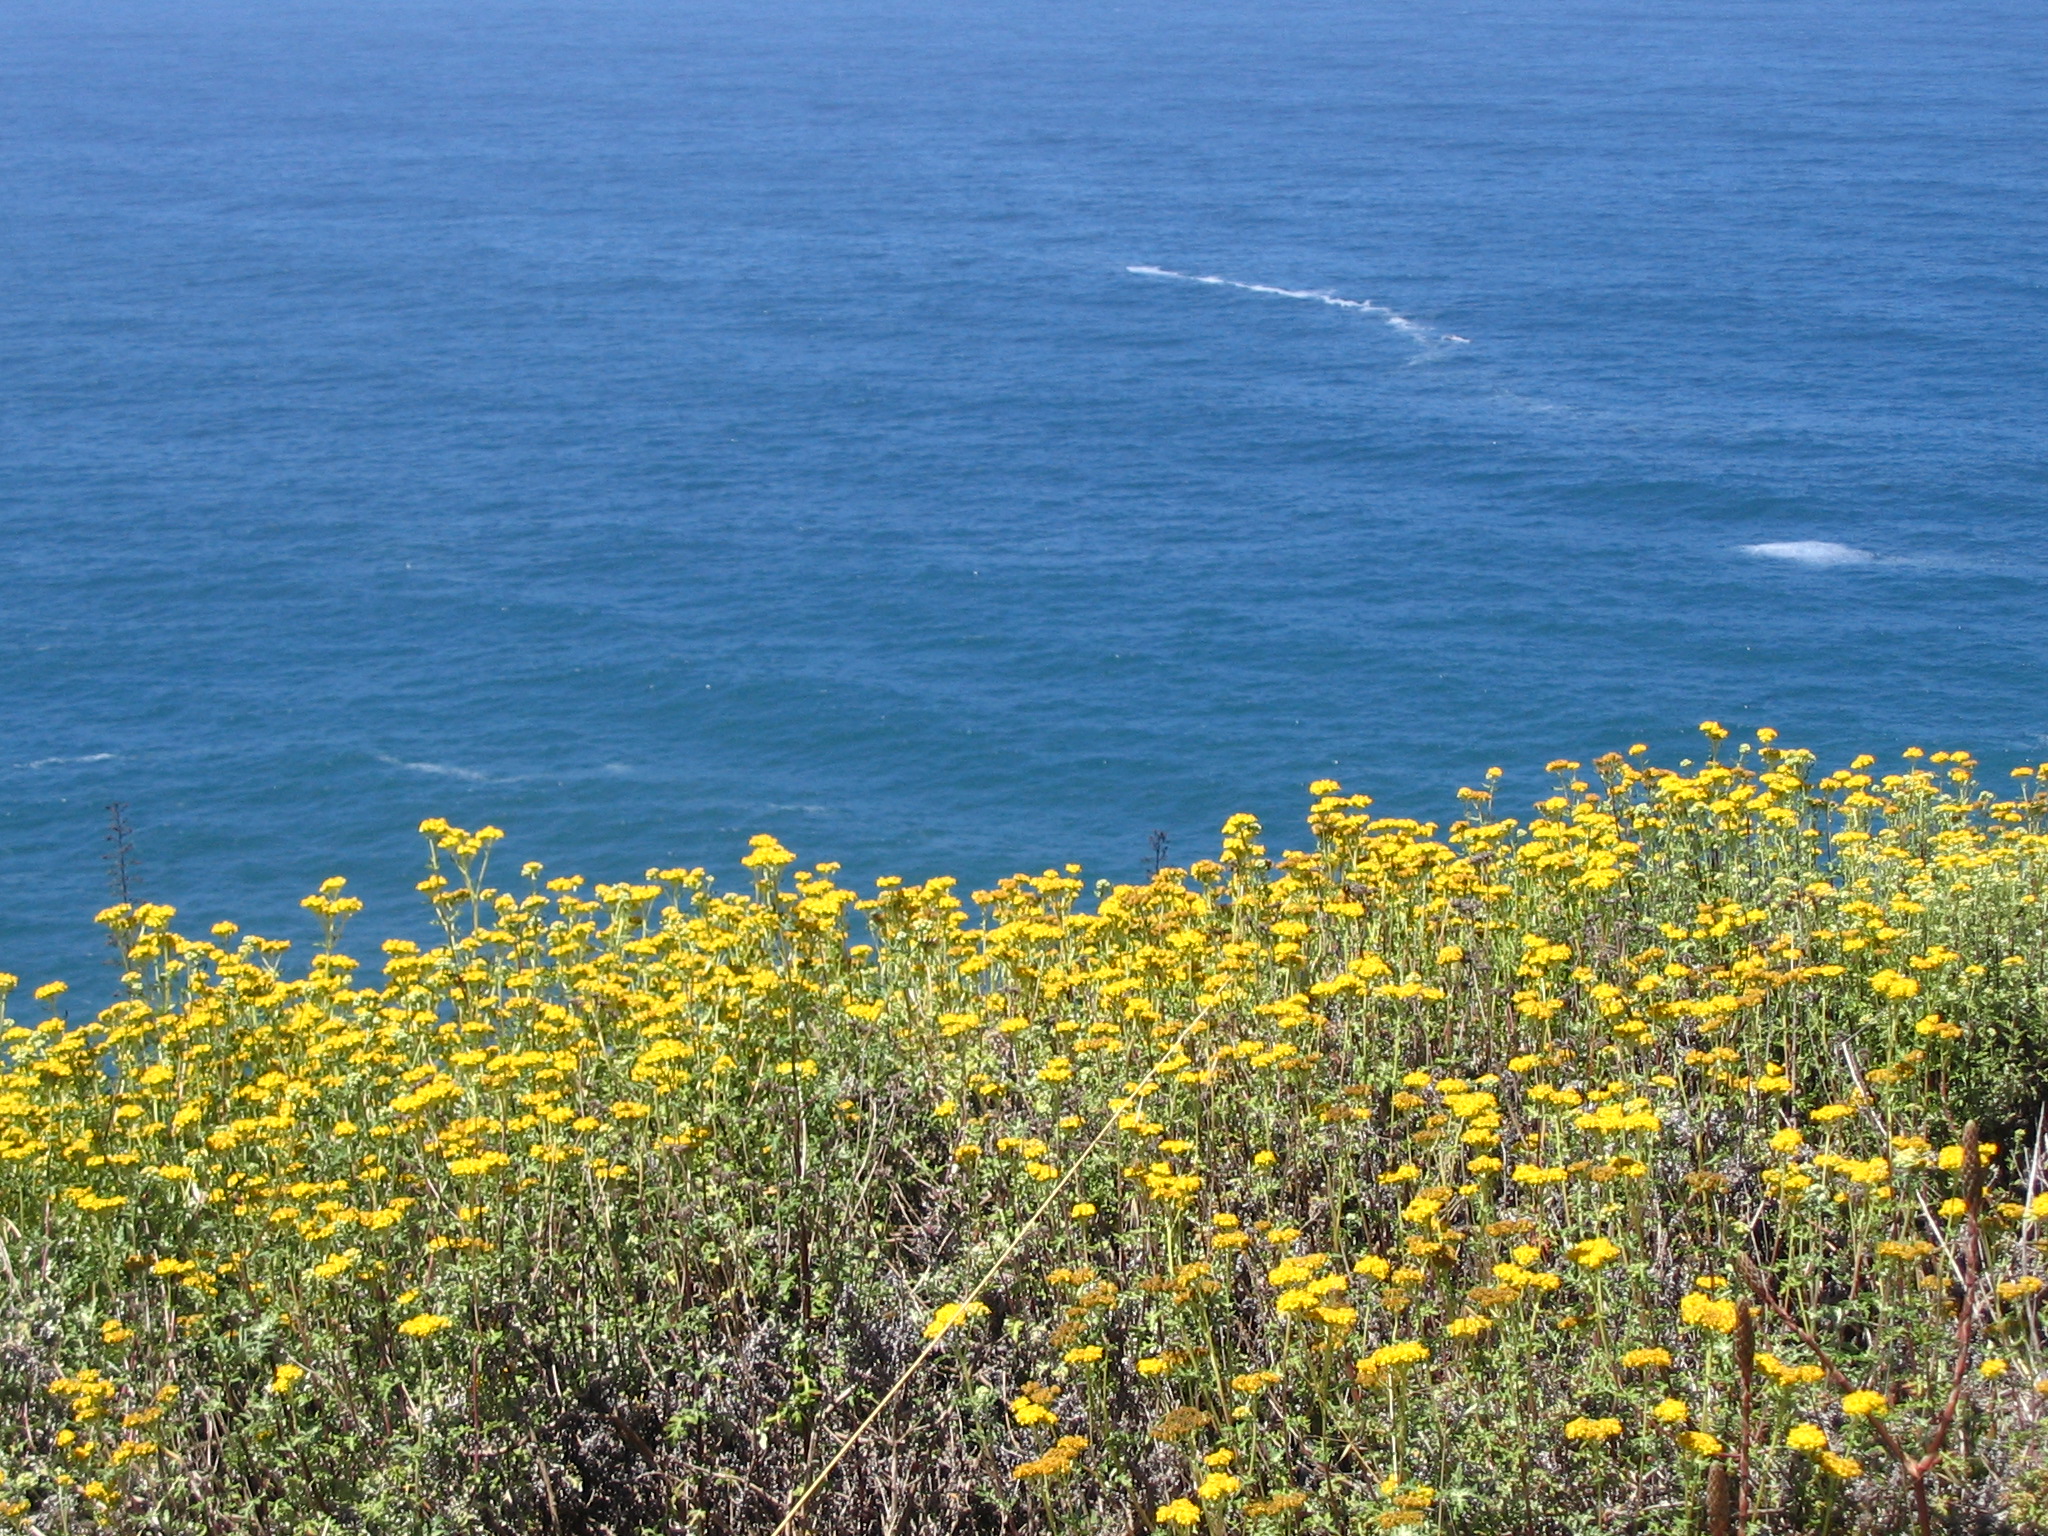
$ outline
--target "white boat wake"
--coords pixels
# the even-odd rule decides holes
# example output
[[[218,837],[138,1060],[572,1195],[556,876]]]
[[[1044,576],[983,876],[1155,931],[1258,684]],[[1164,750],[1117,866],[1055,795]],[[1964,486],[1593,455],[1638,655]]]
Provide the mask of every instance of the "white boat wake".
[[[1351,299],[1316,290],[1293,290],[1271,285],[1248,283],[1213,275],[1196,275],[1150,265],[1129,265],[1124,270],[1135,275],[1232,288],[1258,294],[1315,302],[1345,310],[1374,315],[1424,348],[1435,350],[1443,347],[1469,345],[1469,338],[1437,330],[1368,300]]]

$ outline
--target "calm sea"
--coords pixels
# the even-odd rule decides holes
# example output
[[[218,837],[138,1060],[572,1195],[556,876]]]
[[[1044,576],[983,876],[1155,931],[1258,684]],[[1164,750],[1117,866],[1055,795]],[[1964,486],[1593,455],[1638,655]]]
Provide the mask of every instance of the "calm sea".
[[[0,25],[0,967],[104,993],[105,806],[127,804],[142,896],[288,938],[313,931],[296,898],[336,872],[371,902],[356,939],[416,928],[419,817],[507,827],[503,859],[611,879],[678,862],[730,872],[757,830],[860,877],[957,872],[967,883],[1074,859],[1108,878],[1209,851],[1222,817],[1249,808],[1294,844],[1307,780],[1331,774],[1395,812],[1447,817],[1455,787],[1502,763],[1514,803],[1540,793],[1542,762],[1647,740],[1666,762],[1691,753],[1699,719],[1772,726],[1834,761],[1860,749],[1972,747],[1998,770],[2048,754],[2048,257],[2048,12],[2035,0],[1383,0],[759,0],[7,0]]]

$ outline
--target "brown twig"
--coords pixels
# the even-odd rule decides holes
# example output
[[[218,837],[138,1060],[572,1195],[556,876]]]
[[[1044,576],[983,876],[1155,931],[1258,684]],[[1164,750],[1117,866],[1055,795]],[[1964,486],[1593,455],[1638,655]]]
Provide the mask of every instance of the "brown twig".
[[[1753,1385],[1755,1366],[1755,1341],[1754,1312],[1746,1302],[1738,1301],[1736,1305],[1735,1353],[1740,1385],[1741,1434],[1737,1449],[1736,1520],[1738,1530],[1747,1530],[1752,1508],[1750,1457],[1753,1440]]]

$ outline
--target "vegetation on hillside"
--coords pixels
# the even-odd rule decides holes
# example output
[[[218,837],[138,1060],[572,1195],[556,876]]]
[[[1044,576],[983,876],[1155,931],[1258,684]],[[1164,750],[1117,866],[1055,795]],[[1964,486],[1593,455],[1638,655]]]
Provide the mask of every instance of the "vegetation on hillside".
[[[308,900],[328,939],[307,962],[230,925],[179,937],[169,908],[122,905],[102,915],[128,961],[124,1000],[82,1021],[46,986],[0,1038],[0,1511],[31,1532],[1368,1532],[2035,1530],[2048,1518],[2048,1360],[2040,1325],[2048,1199],[2039,1122],[2048,1039],[2048,786],[2024,769],[2001,799],[1962,752],[1822,773],[1811,755],[1707,727],[1703,760],[1666,771],[1632,753],[1551,765],[1557,788],[1522,820],[1468,789],[1469,818],[1448,828],[1374,817],[1364,796],[1313,784],[1308,847],[1275,855],[1248,815],[1227,822],[1217,857],[1093,895],[1072,865],[962,898],[948,879],[857,894],[757,837],[750,890],[721,894],[695,869],[594,886],[528,865],[498,887],[485,868],[501,834],[426,823],[439,945],[389,941],[370,966],[340,948],[355,903],[336,879]]]

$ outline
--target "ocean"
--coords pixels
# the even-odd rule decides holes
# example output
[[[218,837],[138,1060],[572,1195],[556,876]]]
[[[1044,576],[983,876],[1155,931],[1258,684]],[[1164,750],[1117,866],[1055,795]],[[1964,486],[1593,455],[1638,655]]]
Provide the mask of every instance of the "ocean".
[[[1259,813],[1275,849],[1302,844],[1306,782],[1333,776],[1392,814],[1449,820],[1456,790],[1498,763],[1510,812],[1545,792],[1544,762],[1648,742],[1656,761],[1699,755],[1698,721],[1773,727],[1833,765],[1862,750],[1971,748],[1995,775],[2048,755],[2048,290],[2048,11],[2030,0],[1498,0],[1494,3],[1160,0],[462,0],[8,0],[0,24],[0,968],[104,998],[114,984],[91,914],[109,901],[108,805],[126,805],[133,895],[300,942],[317,932],[297,898],[338,873],[369,903],[351,938],[420,932],[421,817],[506,828],[496,868],[629,879],[652,865],[707,865],[730,884],[756,831],[857,879],[958,874],[965,888],[1070,860],[1115,881],[1210,853],[1225,815]]]

